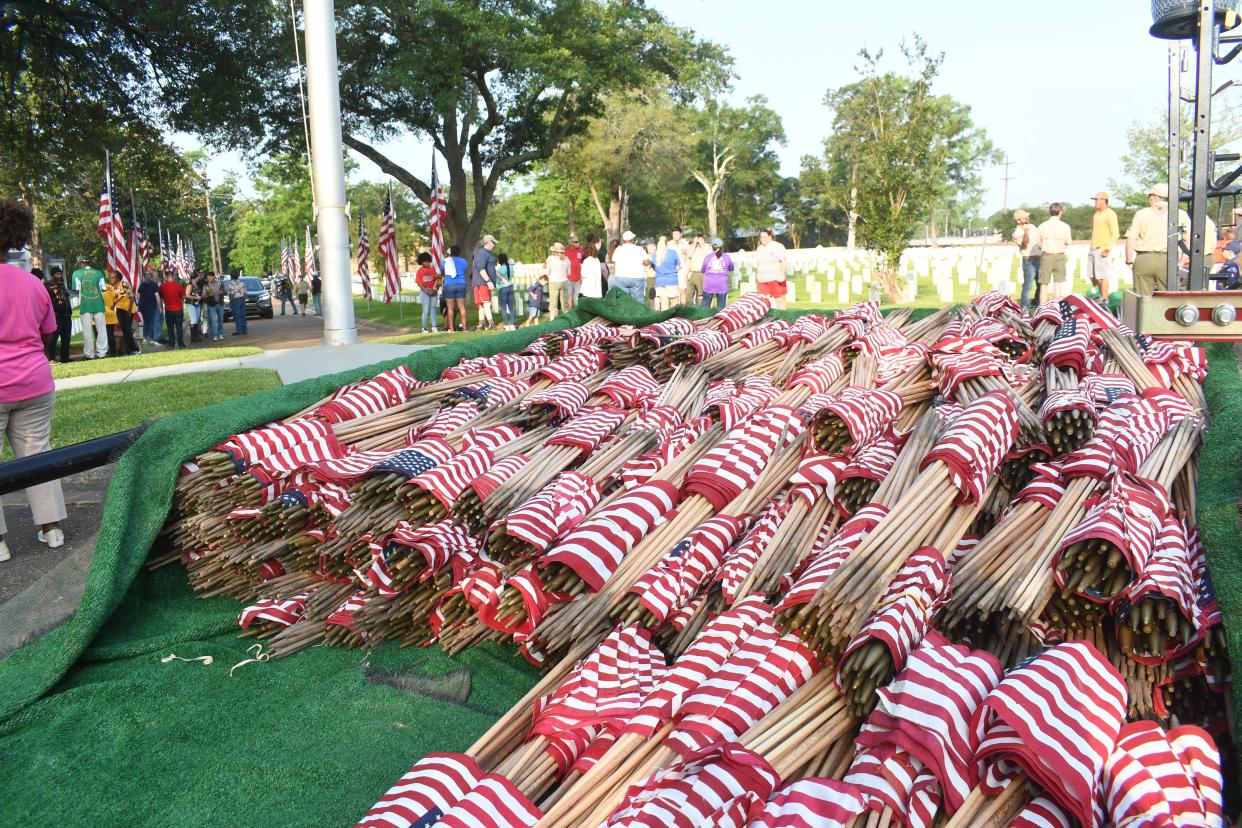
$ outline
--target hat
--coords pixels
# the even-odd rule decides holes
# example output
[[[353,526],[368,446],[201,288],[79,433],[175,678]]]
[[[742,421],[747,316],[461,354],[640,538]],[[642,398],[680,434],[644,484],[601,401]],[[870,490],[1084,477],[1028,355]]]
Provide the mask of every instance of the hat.
[[[496,244],[496,239],[492,234],[487,234],[482,237],[481,244],[485,245],[490,243],[492,244]]]
[[[1161,198],[1169,199],[1168,184],[1161,182],[1154,185],[1147,191],[1147,195],[1155,195]]]
[[[1019,210],[1015,210],[1013,216],[1015,220],[1029,219],[1030,215],[1029,212],[1021,209],[1017,209]]]
[[[550,246],[549,251],[551,253],[563,253],[565,249],[563,243],[557,242]]]
[[[1094,199],[1102,199],[1109,202],[1110,197],[1108,192],[1101,190],[1095,194]]]
[[[569,236],[569,241],[574,242],[578,242],[580,237],[575,233],[571,233]]]
[[[712,247],[723,247],[723,242],[718,236],[712,237],[712,238],[710,243]]]
[[[625,242],[629,242],[633,241],[636,237],[634,233],[629,230],[623,232],[621,239]]]

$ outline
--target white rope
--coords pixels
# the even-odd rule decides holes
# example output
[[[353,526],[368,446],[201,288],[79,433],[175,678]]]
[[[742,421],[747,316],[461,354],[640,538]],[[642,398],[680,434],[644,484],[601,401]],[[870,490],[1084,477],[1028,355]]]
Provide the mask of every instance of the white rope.
[[[210,666],[214,661],[213,657],[209,656],[204,656],[184,658],[175,654],[169,654],[161,659],[161,663],[166,664],[170,663],[175,660],[189,663],[200,662],[205,666]]]
[[[238,663],[231,667],[228,673],[229,677],[233,676],[234,671],[240,667],[250,663],[260,663],[268,661],[270,658],[269,654],[262,652],[263,645],[257,643],[248,648],[247,653],[254,653],[254,657],[246,659]]]

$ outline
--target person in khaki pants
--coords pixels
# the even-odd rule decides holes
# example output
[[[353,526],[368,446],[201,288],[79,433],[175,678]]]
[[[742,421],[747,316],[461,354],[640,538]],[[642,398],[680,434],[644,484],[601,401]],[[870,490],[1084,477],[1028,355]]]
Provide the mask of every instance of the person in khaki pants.
[[[58,326],[46,288],[21,268],[4,262],[0,267],[0,337],[0,437],[10,445],[16,458],[20,458],[48,450],[55,393],[50,367],[44,353],[44,345]],[[36,524],[41,527],[37,537],[51,548],[63,546],[64,537],[58,523],[67,516],[60,482],[32,486],[26,490]],[[34,226],[33,213],[28,205],[7,199],[0,202],[0,251],[20,250],[29,243]],[[0,561],[9,560],[10,554],[5,538],[7,527],[0,509]]]

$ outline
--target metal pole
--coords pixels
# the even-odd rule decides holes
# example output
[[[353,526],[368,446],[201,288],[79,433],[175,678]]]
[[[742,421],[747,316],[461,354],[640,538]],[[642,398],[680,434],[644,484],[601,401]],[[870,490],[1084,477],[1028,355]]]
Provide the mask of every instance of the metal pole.
[[[336,346],[357,343],[350,275],[350,261],[339,93],[337,52],[333,0],[304,0],[303,4],[313,181],[318,202],[317,225],[319,240],[324,320],[324,344]]]
[[[1201,291],[1207,289],[1207,266],[1205,258],[1206,239],[1207,195],[1211,180],[1210,157],[1210,119],[1212,88],[1212,73],[1215,48],[1215,0],[1202,0],[1199,4],[1199,24],[1196,42],[1197,54],[1196,92],[1193,157],[1189,268],[1189,291]]]
[[[1178,214],[1180,203],[1180,158],[1181,74],[1182,44],[1176,41],[1169,46],[1168,131],[1168,191],[1169,195],[1167,219],[1166,263],[1166,290],[1177,290],[1178,284],[1179,235]]]

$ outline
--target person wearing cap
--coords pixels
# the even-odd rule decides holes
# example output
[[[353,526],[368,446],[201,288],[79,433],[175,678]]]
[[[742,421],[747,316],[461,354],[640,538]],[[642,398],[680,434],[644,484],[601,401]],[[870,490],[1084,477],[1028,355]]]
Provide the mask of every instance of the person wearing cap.
[[[1040,287],[1048,286],[1051,295],[1056,298],[1060,298],[1064,295],[1067,278],[1066,263],[1066,252],[1072,240],[1072,229],[1061,219],[1064,209],[1062,203],[1054,202],[1049,205],[1049,218],[1038,227],[1042,254],[1038,277]],[[1039,302],[1038,295],[1035,302]]]
[[[471,271],[474,303],[477,309],[479,329],[490,329],[494,327],[492,315],[491,300],[492,292],[497,282],[497,261],[493,253],[497,241],[493,235],[487,234],[482,239],[473,256]]]
[[[640,303],[645,302],[646,282],[644,268],[648,258],[644,250],[635,243],[636,236],[631,230],[625,230],[621,237],[621,244],[617,246],[612,255],[612,274],[609,281],[610,287],[618,289]]]
[[[771,297],[775,307],[782,310],[786,307],[787,281],[787,259],[786,248],[774,239],[774,235],[771,229],[766,228],[760,231],[760,243],[756,250],[755,258],[757,289],[760,294]]]
[[[565,254],[565,248],[562,243],[557,242],[549,247],[549,255],[545,261],[544,272],[548,278],[548,290],[547,299],[550,315],[553,319],[570,309],[568,305],[569,300],[567,287],[569,270],[569,261]]]
[[[686,301],[690,304],[701,304],[704,292],[704,275],[703,264],[712,249],[702,232],[696,232],[687,252],[689,274],[687,278]]]
[[[709,308],[714,299],[721,310],[726,306],[730,275],[735,266],[728,253],[724,251],[722,240],[718,236],[711,240],[711,252],[704,259],[701,265],[703,292],[702,307]]]
[[[576,233],[570,233],[569,238],[569,245],[563,249],[568,263],[568,272],[566,286],[568,309],[572,309],[576,304],[581,287],[582,271],[582,262],[585,250],[579,245],[579,238]]]
[[[1012,241],[1019,246],[1023,282],[1019,305],[1025,307],[1029,305],[1033,307],[1038,304],[1037,278],[1042,254],[1038,229],[1030,223],[1030,214],[1026,210],[1018,209],[1013,213],[1016,225],[1012,235]]]
[[[50,360],[59,357],[61,363],[70,362],[70,346],[72,334],[72,305],[69,291],[61,266],[53,266],[46,287],[56,320],[57,330],[51,333],[47,343],[46,352]]]
[[[1126,234],[1126,263],[1133,269],[1135,293],[1151,296],[1154,291],[1167,289],[1168,188],[1165,183],[1159,183],[1148,189],[1148,206],[1137,211]],[[1189,228],[1189,215],[1179,209],[1179,226]]]
[[[103,296],[106,284],[103,272],[89,265],[86,257],[79,257],[78,267],[71,275],[71,288],[79,300],[78,310],[83,336],[83,350],[85,359],[104,358],[108,352],[108,345],[106,321],[106,309]]]
[[[1112,250],[1120,238],[1117,215],[1109,206],[1109,192],[1100,190],[1095,196],[1095,211],[1092,217],[1092,232],[1087,263],[1087,277],[1104,298],[1109,295],[1109,267]]]

